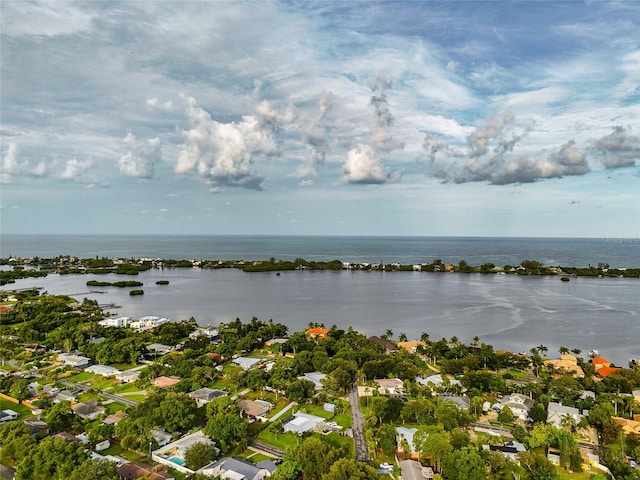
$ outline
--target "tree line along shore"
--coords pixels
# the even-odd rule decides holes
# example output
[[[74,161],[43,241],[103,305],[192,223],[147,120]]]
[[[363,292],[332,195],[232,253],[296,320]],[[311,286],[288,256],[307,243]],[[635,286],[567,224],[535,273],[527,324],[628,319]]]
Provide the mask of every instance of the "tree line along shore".
[[[470,273],[512,275],[542,275],[559,276],[565,280],[572,276],[640,278],[640,268],[630,267],[611,268],[607,263],[601,262],[594,266],[580,267],[558,266],[545,266],[541,261],[525,259],[517,265],[497,266],[490,262],[479,265],[471,265],[461,259],[457,264],[445,263],[437,258],[430,263],[402,264],[396,262],[388,263],[350,263],[339,260],[323,261],[310,261],[300,258],[291,261],[272,258],[265,260],[196,260],[103,258],[83,259],[72,256],[60,256],[55,258],[25,257],[12,257],[0,258],[0,265],[12,267],[8,270],[0,270],[0,285],[11,283],[18,279],[43,277],[50,273],[65,274],[114,274],[136,275],[149,269],[180,268],[197,268],[214,269],[231,268],[240,269],[246,272],[278,272],[300,270],[355,270],[385,272],[417,271],[431,273]]]
[[[622,369],[595,353],[561,346],[556,354],[542,344],[520,353],[497,350],[476,336],[468,344],[457,337],[433,339],[424,331],[417,340],[391,330],[368,337],[350,327],[311,324],[296,333],[272,320],[236,321],[200,328],[194,318],[173,322],[155,317],[136,320],[110,317],[92,300],[42,294],[36,291],[2,292],[2,305],[12,305],[0,315],[0,463],[15,470],[16,479],[112,480],[146,477],[153,471],[162,479],[235,478],[230,465],[253,469],[277,480],[370,480],[393,477],[412,478],[409,471],[421,471],[438,480],[566,480],[640,479],[640,366],[634,361]],[[360,427],[362,435],[348,433]]]

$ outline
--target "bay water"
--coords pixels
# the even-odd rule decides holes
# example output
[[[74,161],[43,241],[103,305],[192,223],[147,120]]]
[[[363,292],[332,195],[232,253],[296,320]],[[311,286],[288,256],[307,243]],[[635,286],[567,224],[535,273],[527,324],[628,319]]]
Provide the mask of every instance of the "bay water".
[[[556,356],[560,346],[588,351],[594,349],[617,364],[625,367],[630,357],[640,358],[640,278],[572,278],[570,282],[561,282],[558,277],[447,273],[355,271],[300,271],[248,273],[233,269],[208,270],[188,268],[143,271],[138,277],[115,275],[50,275],[45,278],[20,280],[2,289],[40,286],[50,293],[97,300],[101,304],[113,303],[122,306],[110,312],[137,318],[146,315],[164,316],[176,321],[194,316],[200,325],[215,325],[238,318],[248,322],[253,316],[286,324],[292,333],[316,322],[346,328],[350,326],[367,335],[380,335],[390,328],[396,338],[402,333],[415,340],[425,331],[434,339],[456,337],[468,343],[475,336],[497,348],[523,352],[541,344],[549,348],[549,356]],[[637,266],[639,243],[632,239],[623,241],[600,239],[459,239],[403,237],[162,237],[147,236],[107,237],[26,237],[9,239],[2,237],[2,255],[53,257],[62,254],[86,257],[237,259],[292,259],[323,260],[338,259],[351,262],[422,263],[438,258],[453,264],[464,258],[468,263],[519,264],[522,259],[535,259],[549,265],[583,266],[605,262],[613,266]],[[113,281],[136,279],[144,283],[144,296],[130,296],[127,289],[85,286],[90,279]],[[169,285],[156,285],[156,280],[169,280]]]

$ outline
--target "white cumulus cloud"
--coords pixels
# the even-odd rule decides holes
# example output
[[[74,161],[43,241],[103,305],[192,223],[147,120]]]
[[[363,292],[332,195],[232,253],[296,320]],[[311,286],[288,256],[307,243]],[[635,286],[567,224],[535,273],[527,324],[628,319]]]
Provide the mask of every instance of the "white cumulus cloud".
[[[152,177],[154,172],[154,165],[160,157],[160,139],[156,137],[148,140],[138,140],[130,131],[123,140],[124,148],[126,153],[120,157],[116,164],[120,172],[125,175],[134,177],[147,179]]]
[[[345,176],[344,178],[346,182],[354,184],[382,184],[393,181],[399,180],[400,175],[396,172],[392,174],[389,171],[377,158],[374,150],[371,146],[361,144],[350,150],[347,155],[347,159],[343,166]]]

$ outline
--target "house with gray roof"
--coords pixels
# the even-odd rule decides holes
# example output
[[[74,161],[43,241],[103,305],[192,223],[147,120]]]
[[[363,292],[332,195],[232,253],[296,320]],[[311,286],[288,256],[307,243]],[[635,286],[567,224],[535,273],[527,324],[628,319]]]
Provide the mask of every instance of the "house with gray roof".
[[[316,390],[320,390],[323,386],[322,381],[327,375],[320,372],[308,372],[303,375],[296,378],[303,380],[307,380],[313,382]]]
[[[267,477],[270,477],[275,470],[273,462],[262,462],[255,464],[241,459],[230,457],[224,457],[198,470],[197,473],[213,477],[218,477],[222,479],[235,480],[262,480]]]
[[[240,357],[233,359],[233,363],[234,363],[239,366],[244,370],[246,371],[250,369],[261,362],[262,360],[258,358],[243,357]]]
[[[547,424],[551,424],[561,429],[563,420],[568,417],[572,418],[575,423],[579,423],[583,416],[577,408],[564,406],[557,402],[549,402],[548,409]]]
[[[396,431],[397,435],[396,440],[398,445],[402,446],[403,439],[409,446],[411,455],[417,453],[416,449],[415,449],[413,441],[414,436],[418,429],[416,428],[396,427]]]
[[[284,432],[291,432],[300,434],[317,429],[320,426],[324,424],[325,420],[324,418],[314,415],[301,412],[296,412],[287,422],[283,423],[283,428]]]
[[[434,478],[433,470],[429,467],[423,467],[418,461],[412,460],[403,460],[398,463],[401,470],[401,475],[403,480],[430,480]]]
[[[217,398],[228,395],[228,392],[221,390],[204,387],[189,393],[188,395],[196,401],[198,407],[201,407],[205,405],[209,402]]]

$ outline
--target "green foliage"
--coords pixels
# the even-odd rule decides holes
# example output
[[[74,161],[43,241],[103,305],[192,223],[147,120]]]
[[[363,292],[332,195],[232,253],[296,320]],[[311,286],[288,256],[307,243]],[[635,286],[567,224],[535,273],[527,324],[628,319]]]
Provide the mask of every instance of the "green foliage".
[[[441,464],[444,476],[448,480],[483,480],[487,478],[486,466],[479,453],[474,449],[466,446],[465,448],[453,450],[443,456]]]
[[[357,461],[351,458],[342,458],[333,463],[327,474],[323,476],[323,480],[376,480],[378,476],[375,469],[368,465]]]
[[[78,467],[74,469],[68,480],[119,480],[116,463],[105,459],[87,459]]]
[[[69,479],[76,466],[81,464],[88,458],[88,454],[82,446],[74,442],[68,442],[62,438],[47,437],[34,448],[31,451],[18,465],[16,472],[16,480],[52,480],[56,479],[63,480]]]
[[[196,470],[207,465],[216,459],[217,451],[215,445],[203,442],[198,442],[190,447],[185,453],[185,462],[187,467],[193,470]]]

